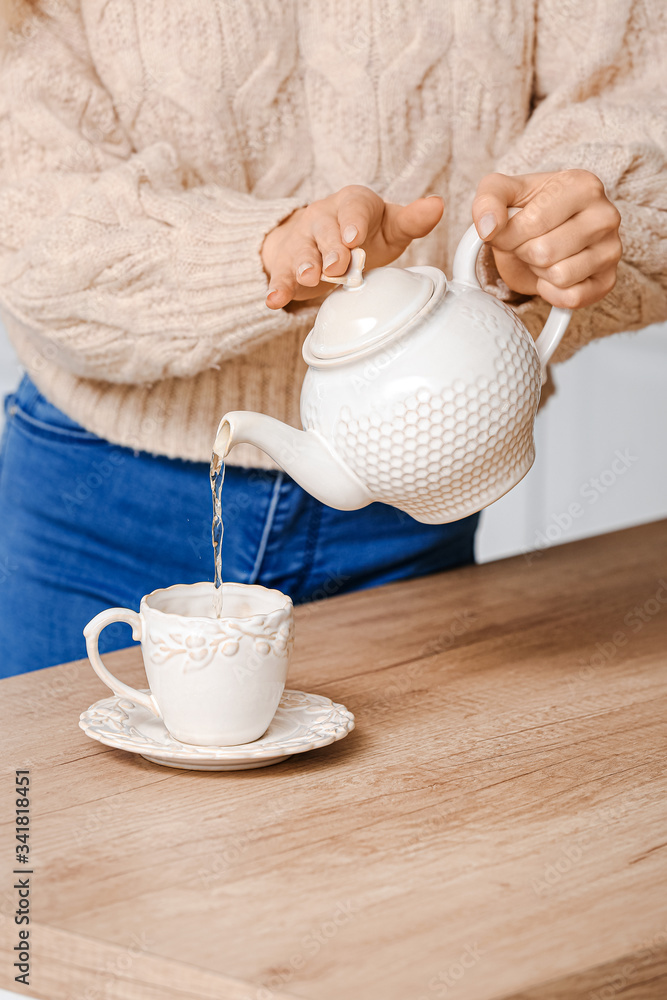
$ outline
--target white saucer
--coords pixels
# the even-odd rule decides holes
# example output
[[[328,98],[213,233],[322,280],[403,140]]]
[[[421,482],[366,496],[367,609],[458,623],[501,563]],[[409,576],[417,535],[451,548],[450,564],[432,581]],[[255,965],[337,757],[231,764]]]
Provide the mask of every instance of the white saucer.
[[[80,715],[79,726],[88,736],[112,747],[136,753],[154,763],[184,769],[214,771],[247,769],[267,766],[284,760],[292,755],[327,745],[343,738],[354,729],[354,716],[342,705],[334,703],[324,696],[285,689],[275,716],[267,732],[256,742],[231,747],[197,746],[181,743],[170,735],[162,722],[147,709],[124,697],[113,696],[97,702]]]

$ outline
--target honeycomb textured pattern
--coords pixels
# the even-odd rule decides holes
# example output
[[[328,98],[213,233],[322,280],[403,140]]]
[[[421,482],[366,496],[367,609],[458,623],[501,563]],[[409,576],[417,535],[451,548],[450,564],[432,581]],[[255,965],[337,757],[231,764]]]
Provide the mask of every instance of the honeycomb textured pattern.
[[[459,378],[436,394],[427,386],[381,410],[366,405],[364,411],[353,414],[349,406],[342,407],[333,435],[336,451],[378,501],[394,505],[422,521],[434,523],[458,519],[497,499],[525,474],[534,461],[533,424],[539,398],[540,376],[537,354],[516,321],[508,334],[496,337],[495,378],[480,377],[468,384]],[[488,323],[490,318],[471,308],[468,322]]]

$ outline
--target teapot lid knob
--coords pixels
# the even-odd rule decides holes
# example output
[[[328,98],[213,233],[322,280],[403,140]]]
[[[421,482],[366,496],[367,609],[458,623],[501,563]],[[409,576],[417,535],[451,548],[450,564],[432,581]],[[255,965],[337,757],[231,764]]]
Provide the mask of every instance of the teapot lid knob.
[[[351,250],[351,260],[347,269],[343,275],[339,276],[328,276],[322,272],[321,276],[321,280],[327,282],[353,288],[360,287],[363,283],[363,270],[365,266],[366,258],[366,252],[360,247],[356,247]]]

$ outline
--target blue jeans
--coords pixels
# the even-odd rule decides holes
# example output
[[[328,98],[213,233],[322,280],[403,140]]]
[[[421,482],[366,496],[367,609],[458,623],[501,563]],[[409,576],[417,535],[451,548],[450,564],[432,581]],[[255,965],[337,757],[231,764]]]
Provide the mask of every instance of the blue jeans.
[[[138,609],[141,596],[160,586],[213,579],[210,484],[207,464],[167,459],[116,446],[85,430],[49,403],[26,376],[15,393],[6,399],[7,422],[0,457],[0,677],[25,672],[86,656],[82,628],[99,610],[117,605]],[[223,579],[278,588],[299,603],[471,563],[478,515],[440,526],[424,525],[391,507],[376,503],[358,511],[340,512],[315,501],[284,473],[228,466],[223,493],[224,522]],[[99,643],[103,652],[131,644],[129,626],[119,623],[105,628]]]

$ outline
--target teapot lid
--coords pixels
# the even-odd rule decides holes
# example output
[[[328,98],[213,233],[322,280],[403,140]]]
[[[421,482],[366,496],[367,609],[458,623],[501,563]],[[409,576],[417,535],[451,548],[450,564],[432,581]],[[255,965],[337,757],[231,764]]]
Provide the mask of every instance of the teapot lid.
[[[331,362],[364,352],[398,332],[420,311],[433,296],[437,283],[430,275],[431,271],[444,279],[440,272],[433,268],[405,269],[394,267],[385,267],[372,270],[361,279],[338,289],[325,300],[320,308],[314,325],[303,345],[303,356],[306,363],[317,366],[319,362]]]

